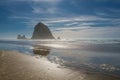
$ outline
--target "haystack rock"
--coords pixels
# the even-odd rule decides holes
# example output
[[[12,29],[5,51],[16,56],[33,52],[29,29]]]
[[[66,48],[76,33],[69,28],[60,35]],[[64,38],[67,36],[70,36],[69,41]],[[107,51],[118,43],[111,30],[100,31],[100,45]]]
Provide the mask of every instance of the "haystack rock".
[[[31,38],[32,39],[54,39],[54,38],[51,32],[48,27],[44,24],[43,23],[39,23],[35,26],[33,34]]]

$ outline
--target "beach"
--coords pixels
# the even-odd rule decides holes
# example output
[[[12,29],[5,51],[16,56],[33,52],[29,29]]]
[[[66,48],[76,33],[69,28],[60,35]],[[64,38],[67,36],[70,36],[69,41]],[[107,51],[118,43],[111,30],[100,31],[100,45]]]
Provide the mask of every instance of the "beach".
[[[0,0],[0,80],[120,80],[120,0]]]
[[[78,70],[80,71],[69,69],[70,68],[60,67],[60,66],[50,62],[45,58],[40,59],[39,56],[32,56],[24,54],[19,53],[21,52],[13,51],[9,51],[1,50],[0,53],[0,80],[120,80],[120,78],[117,76],[107,75],[99,73],[90,72],[82,70]]]

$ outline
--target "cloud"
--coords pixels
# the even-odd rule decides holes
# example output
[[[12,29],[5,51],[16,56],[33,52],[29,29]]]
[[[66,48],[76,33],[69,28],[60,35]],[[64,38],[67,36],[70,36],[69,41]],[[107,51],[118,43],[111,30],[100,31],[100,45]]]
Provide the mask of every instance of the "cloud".
[[[81,26],[77,27],[70,27],[60,28],[55,29],[59,31],[66,30],[82,30],[92,28],[89,26]]]
[[[71,23],[65,24],[65,26],[71,26],[76,24],[80,24],[77,22],[73,22]]]
[[[116,13],[120,13],[120,10],[118,9],[110,8],[106,8],[110,11]]]
[[[60,14],[60,10],[58,6],[58,4],[63,0],[31,0],[32,2],[30,4],[32,8],[32,12],[31,10],[32,14],[37,15],[49,17],[49,16],[53,16],[57,14]]]
[[[54,32],[55,37],[56,36],[59,36],[66,39],[73,39],[88,38],[116,38],[120,37],[119,33],[120,35],[120,28],[118,27],[101,27],[97,28],[99,27],[95,28],[97,27],[92,27],[92,28],[80,30],[81,31],[77,31],[66,29],[62,29],[64,30]]]
[[[91,21],[102,20],[100,21],[110,20],[106,18],[96,17],[98,16],[94,16],[88,15],[90,16],[80,16],[68,18],[53,18],[52,20],[48,21],[45,22],[48,23],[58,23],[67,22],[80,21]]]
[[[38,2],[56,2],[61,0],[7,0],[10,1],[24,1],[31,2],[29,1]]]
[[[60,1],[58,0],[33,0],[31,1],[40,2],[51,2]]]
[[[31,17],[23,16],[11,16],[8,18],[17,19],[22,19],[27,20],[25,19],[30,20],[33,19]]]
[[[33,11],[32,12],[36,14],[54,14],[59,12],[56,10],[59,10],[55,7],[44,8],[40,7],[32,7]]]
[[[15,19],[23,19],[22,23],[26,24],[29,27],[35,27],[33,26],[39,22],[42,22],[46,24],[51,28],[54,30],[52,31],[59,30],[79,30],[88,29],[94,27],[105,27],[118,26],[120,25],[120,21],[119,17],[117,20],[116,18],[104,17],[100,16],[102,15],[106,16],[107,14],[104,12],[97,12],[98,15],[91,15],[93,14],[85,15],[74,15],[70,14],[72,16],[64,16],[62,15],[66,14],[64,11],[63,13],[60,6],[58,6],[62,0],[28,0],[30,1],[26,0],[11,0],[14,1],[23,1],[32,2],[30,3],[29,3],[32,9],[30,14],[29,12],[29,15],[23,15],[25,14],[19,15],[20,16],[14,15],[10,16],[10,18]],[[111,9],[107,9],[112,12],[119,13],[119,10],[116,9],[116,10],[109,8]],[[75,5],[74,1],[73,2]],[[68,14],[70,13],[67,13]],[[52,26],[54,27],[51,27]]]
[[[55,27],[51,29],[53,29],[53,31],[59,28],[60,26],[62,30],[64,28],[72,29],[70,28],[73,27],[82,27],[86,26],[95,27],[107,27],[116,26],[120,26],[120,19],[114,19],[106,18],[102,18],[97,16],[93,16],[89,15],[90,16],[83,15],[85,16],[81,15],[83,16],[74,17],[68,18],[70,17],[62,17],[48,18],[44,18],[43,16],[43,18],[31,16],[11,16],[10,18],[18,19],[22,19],[24,20],[23,23],[27,25],[29,26],[27,27],[35,27],[33,26],[39,22],[42,22],[46,24],[51,28],[50,26],[51,26]]]
[[[62,1],[65,2],[62,0],[28,0],[30,1],[26,0],[11,0],[14,1],[25,1],[30,2],[29,5],[30,5],[32,9],[31,8],[31,13],[30,13],[27,15],[17,13],[19,14],[17,17],[17,14],[15,15],[10,16],[10,18],[17,19],[23,19],[23,23],[25,23],[25,24],[30,26],[31,23],[31,27],[32,26],[39,22],[43,22],[49,26],[49,25],[63,27],[67,27],[71,26],[69,27],[82,26],[90,26],[94,25],[94,27],[100,26],[102,27],[105,23],[105,26],[109,26],[109,25],[113,26],[114,25],[118,25],[120,20],[118,19],[111,18],[107,17],[101,17],[101,15],[102,15],[106,16],[107,14],[101,12],[97,12],[98,15],[90,15],[92,14],[86,15],[72,15],[72,14],[71,12],[70,15],[70,16],[65,16],[63,16],[67,13],[67,15],[69,15],[69,14],[69,13],[65,12],[62,11],[64,9],[63,7],[61,11],[61,7],[59,6],[58,6]],[[75,4],[74,2],[78,2],[76,0],[74,1],[70,1],[73,2]],[[117,10],[113,11],[116,12],[120,12]],[[25,18],[25,22],[24,20]],[[110,24],[114,24],[112,25]]]

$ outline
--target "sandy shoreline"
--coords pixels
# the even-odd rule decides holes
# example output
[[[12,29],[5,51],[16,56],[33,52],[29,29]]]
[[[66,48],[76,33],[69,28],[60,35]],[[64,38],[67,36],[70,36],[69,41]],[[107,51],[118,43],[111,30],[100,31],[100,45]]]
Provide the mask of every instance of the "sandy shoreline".
[[[22,54],[18,52],[12,51],[0,51],[0,80],[120,80],[120,78],[119,78],[112,76],[108,76],[100,74],[88,74],[82,71],[81,72],[79,71],[75,71],[68,69],[63,68],[59,68],[57,64],[51,63],[45,59],[38,59],[35,57],[28,55]]]

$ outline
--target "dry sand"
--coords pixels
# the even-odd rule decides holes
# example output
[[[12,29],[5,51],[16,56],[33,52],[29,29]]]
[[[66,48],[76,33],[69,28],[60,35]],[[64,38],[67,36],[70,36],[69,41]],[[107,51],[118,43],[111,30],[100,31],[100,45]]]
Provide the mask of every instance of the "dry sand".
[[[107,76],[102,74],[96,73],[85,73],[85,72],[81,70],[82,71],[75,71],[70,69],[64,68],[59,68],[58,65],[50,62],[46,59],[38,59],[35,57],[28,55],[22,54],[18,52],[12,51],[0,51],[0,80],[120,80],[120,78],[112,76]]]

